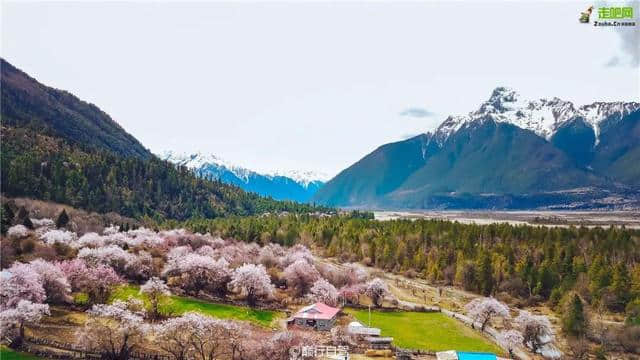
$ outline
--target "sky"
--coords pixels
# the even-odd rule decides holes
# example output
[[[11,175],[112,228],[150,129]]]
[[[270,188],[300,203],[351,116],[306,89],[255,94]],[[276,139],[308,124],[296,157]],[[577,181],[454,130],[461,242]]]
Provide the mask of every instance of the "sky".
[[[476,109],[498,85],[513,87],[525,98],[559,97],[580,105],[597,101],[638,101],[640,97],[640,26],[620,28],[596,27],[578,22],[579,14],[590,5],[600,6],[604,3],[574,2],[481,2],[477,1],[435,2],[209,2],[186,3],[170,2],[1,2],[1,56],[46,85],[64,89],[101,108],[152,151],[199,152],[216,155],[234,163],[261,171],[296,169],[320,171],[333,176],[379,146],[434,129],[450,114],[464,114]],[[634,18],[638,22],[639,6],[635,1]]]

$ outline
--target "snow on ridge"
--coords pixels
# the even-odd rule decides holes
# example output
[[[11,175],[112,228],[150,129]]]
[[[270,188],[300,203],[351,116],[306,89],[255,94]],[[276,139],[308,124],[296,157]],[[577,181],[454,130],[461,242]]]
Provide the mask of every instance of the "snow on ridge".
[[[471,112],[467,115],[449,116],[435,131],[436,139],[442,144],[450,135],[473,122],[490,118],[497,122],[509,123],[524,129],[530,130],[548,140],[553,136],[560,126],[569,121],[580,117],[595,130],[597,144],[603,120],[614,118],[619,119],[640,108],[640,103],[634,102],[597,102],[579,107],[575,107],[573,103],[555,97],[551,99],[542,99],[530,101],[523,100],[515,90],[505,87],[498,87],[492,93],[489,99],[480,106],[478,110]]]
[[[176,153],[172,151],[164,151],[159,157],[164,160],[186,167],[193,170],[199,170],[208,165],[216,166],[229,171],[242,180],[247,184],[251,175],[262,176],[272,179],[275,177],[286,177],[306,188],[313,182],[326,182],[332,177],[321,172],[298,170],[275,171],[266,173],[262,173],[245,168],[234,164],[226,160],[211,154],[204,154],[197,152],[192,154],[182,153]]]
[[[306,188],[313,182],[326,182],[331,179],[331,176],[325,173],[315,171],[295,170],[283,170],[285,171],[278,170],[280,171],[275,171],[268,174],[264,174],[264,176],[275,177],[280,176],[289,178]]]

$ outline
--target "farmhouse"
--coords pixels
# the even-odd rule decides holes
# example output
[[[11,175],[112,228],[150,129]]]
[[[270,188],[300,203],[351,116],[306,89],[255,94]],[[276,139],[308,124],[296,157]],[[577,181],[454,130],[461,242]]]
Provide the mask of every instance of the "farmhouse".
[[[319,330],[330,330],[335,323],[336,317],[340,310],[339,308],[335,308],[319,302],[314,304],[304,307],[290,318],[290,322],[292,322],[296,325],[306,327],[310,327]]]

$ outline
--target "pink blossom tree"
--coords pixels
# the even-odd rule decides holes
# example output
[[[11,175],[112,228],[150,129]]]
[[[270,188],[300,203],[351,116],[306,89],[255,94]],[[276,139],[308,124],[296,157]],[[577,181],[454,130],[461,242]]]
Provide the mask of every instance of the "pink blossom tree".
[[[320,274],[312,264],[303,259],[298,259],[285,268],[283,275],[288,287],[295,289],[297,296],[301,296],[305,294],[313,284],[317,280],[320,278]]]
[[[208,256],[199,255],[195,253],[189,253],[180,257],[170,259],[163,271],[163,276],[175,277],[179,280],[177,282],[182,289],[196,295],[198,291],[203,290],[212,292],[221,296],[225,294],[227,285],[231,278],[231,272],[225,259],[221,259],[215,260]]]
[[[250,306],[255,306],[257,298],[267,298],[272,296],[275,287],[271,284],[269,276],[266,271],[264,265],[244,264],[233,271],[229,285],[230,288],[245,295]]]
[[[367,283],[365,287],[365,292],[371,299],[376,307],[380,307],[385,296],[389,295],[390,293],[388,289],[387,285],[384,281],[379,278],[375,278]]]
[[[347,264],[344,270],[347,280],[347,285],[351,285],[350,286],[364,283],[367,279],[367,275],[366,271],[356,264]]]
[[[134,255],[124,250],[116,245],[110,245],[93,249],[89,248],[83,248],[78,253],[77,258],[84,260],[89,265],[93,266],[102,265],[106,265],[110,266],[120,274],[124,274],[126,265]]]
[[[129,256],[125,265],[125,273],[127,277],[132,280],[140,282],[149,279],[153,274],[153,258],[147,251],[141,251],[136,255]]]
[[[344,286],[339,290],[338,294],[341,299],[348,303],[353,304],[359,304],[359,296],[364,293],[365,287],[361,284],[357,284],[355,285],[348,285]]]
[[[493,317],[498,317],[509,318],[510,315],[508,306],[492,297],[487,298],[478,298],[474,299],[464,306],[469,317],[475,322],[479,322],[481,325],[481,331],[484,331],[485,327]]]
[[[521,332],[523,337],[523,344],[531,349],[535,354],[539,348],[547,342],[553,341],[553,333],[550,321],[545,315],[534,315],[527,311],[521,310],[518,316],[513,320]]]
[[[49,306],[45,304],[39,304],[26,300],[22,300],[13,308],[6,309],[0,312],[0,324],[2,328],[2,333],[5,335],[10,334],[12,329],[17,328],[19,338],[24,338],[24,328],[26,324],[31,324],[39,322],[44,315],[50,315]]]
[[[76,241],[72,245],[72,247],[77,248],[90,247],[94,248],[104,246],[105,242],[104,238],[98,234],[94,232],[90,232],[83,235]]]
[[[517,330],[512,329],[503,331],[499,334],[497,339],[499,343],[503,345],[509,351],[509,355],[513,358],[513,349],[516,349],[519,345],[523,343],[524,339],[523,335]]]
[[[336,306],[338,302],[338,293],[334,286],[324,279],[318,279],[313,285],[310,289],[309,293],[309,297],[312,301],[317,302],[322,302],[328,305],[332,306]]]
[[[45,300],[46,295],[41,276],[37,273],[33,267],[27,264],[16,262],[11,267],[0,272],[0,310],[3,310],[14,307],[22,300],[27,300],[36,303],[41,303]]]
[[[43,233],[40,237],[46,243],[49,245],[54,245],[52,244],[60,243],[65,245],[72,246],[77,239],[77,235],[73,232],[68,231],[64,230],[53,229]]]
[[[149,300],[151,306],[150,313],[152,319],[158,319],[160,315],[159,306],[163,300],[168,299],[166,298],[172,294],[165,282],[158,278],[155,277],[148,280],[145,284],[140,287],[140,293],[145,295]]]
[[[70,294],[71,292],[71,287],[64,273],[58,265],[41,259],[36,259],[29,264],[40,276],[46,295],[47,302],[54,303],[65,303],[71,300]]]
[[[305,246],[301,244],[297,244],[288,249],[282,262],[282,266],[286,267],[290,265],[299,260],[303,260],[310,264],[314,264],[314,259],[313,255],[309,249]]]
[[[12,239],[20,239],[28,236],[30,232],[28,228],[23,225],[19,224],[10,227],[7,232],[7,236]]]
[[[129,310],[127,302],[117,301],[110,305],[102,304],[93,306],[87,313],[90,317],[83,329],[79,331],[79,338],[87,350],[101,353],[103,358],[111,360],[128,360],[132,351],[138,346],[150,329],[148,325],[144,323],[142,315]]]
[[[70,283],[73,292],[84,292],[89,296],[91,303],[98,303],[105,302],[108,298],[113,287],[123,282],[120,276],[110,267],[106,265],[88,266],[81,258],[68,261],[64,261],[58,264],[60,268],[66,276]]]

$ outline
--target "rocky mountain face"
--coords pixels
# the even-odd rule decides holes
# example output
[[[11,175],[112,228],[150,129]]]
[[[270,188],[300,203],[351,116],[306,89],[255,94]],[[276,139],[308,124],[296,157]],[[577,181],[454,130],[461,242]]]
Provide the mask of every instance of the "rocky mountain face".
[[[328,176],[317,172],[307,171],[285,171],[269,173],[260,173],[231,163],[214,155],[206,155],[201,153],[187,154],[178,154],[170,151],[159,155],[160,158],[191,169],[200,177],[217,179],[225,183],[236,185],[246,191],[257,193],[264,196],[268,196],[278,200],[289,200],[301,202],[307,202],[324,184],[328,180]]]
[[[514,90],[500,87],[494,90],[489,99],[476,110],[466,115],[449,117],[434,131],[404,141],[383,145],[333,178],[314,197],[315,201],[330,205],[381,208],[591,208],[637,206],[640,186],[640,103],[630,102],[596,103],[579,107],[557,98],[523,101]]]

